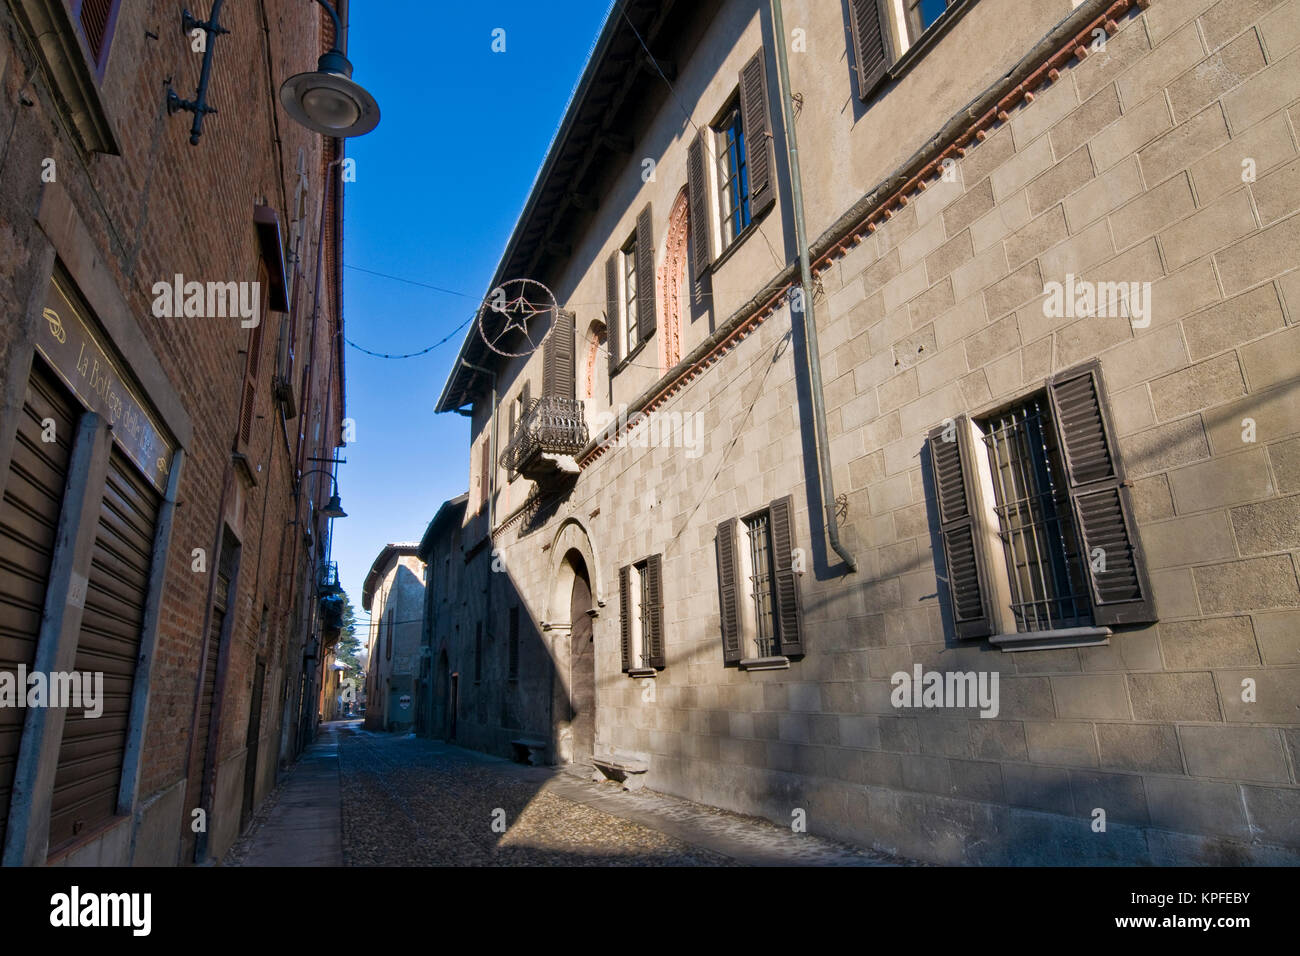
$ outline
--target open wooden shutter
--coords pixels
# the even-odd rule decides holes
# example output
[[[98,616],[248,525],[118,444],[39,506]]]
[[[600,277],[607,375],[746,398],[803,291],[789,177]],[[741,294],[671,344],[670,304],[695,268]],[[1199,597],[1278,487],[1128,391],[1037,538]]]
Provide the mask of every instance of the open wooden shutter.
[[[740,71],[739,96],[746,147],[751,217],[756,219],[775,202],[773,164],[772,125],[770,115],[764,53],[761,48]]]
[[[643,635],[643,654],[649,666],[660,669],[666,666],[662,621],[663,611],[662,554],[655,554],[648,558],[643,573],[647,575],[646,587],[644,592],[647,596],[649,606],[644,617],[648,624],[648,634]]]
[[[1094,623],[1100,626],[1152,622],[1157,619],[1122,465],[1118,458],[1097,362],[1056,374],[1047,385],[1065,464],[1071,501],[1081,543],[1081,562],[1091,587]]]
[[[575,395],[575,317],[573,313],[557,309],[554,326],[546,337],[543,349],[543,395],[573,399]]]
[[[638,302],[637,311],[639,340],[644,342],[654,334],[656,326],[655,267],[655,248],[652,223],[652,212],[651,205],[647,204],[638,216],[636,231],[636,244],[637,294]]]
[[[704,158],[705,146],[700,132],[691,142],[688,148],[687,166],[688,178],[688,206],[691,262],[695,282],[700,283],[712,262],[709,238],[709,189]]]
[[[856,66],[858,95],[860,99],[866,100],[885,77],[894,59],[889,33],[887,16],[879,0],[849,0],[852,39]]]
[[[160,501],[159,496],[116,445],[111,450],[73,670],[78,673],[103,673],[102,715],[88,718],[83,710],[68,709],[60,746],[50,809],[49,848],[54,851],[116,816],[125,753],[133,683],[139,656]]]
[[[993,633],[991,606],[988,596],[988,577],[982,553],[976,542],[971,508],[973,480],[966,416],[947,427],[941,426],[930,432],[928,441],[943,542],[956,636],[961,639],[987,637]]]
[[[491,463],[490,459],[491,447],[489,437],[485,436],[482,446],[481,457],[480,484],[480,512],[487,509],[490,491],[490,475]]]
[[[628,565],[619,568],[620,616],[620,635],[622,672],[627,673],[631,667],[630,571]]]
[[[606,312],[608,353],[611,382],[615,370],[621,360],[621,342],[622,338],[620,316],[619,281],[619,252],[615,251],[608,257],[606,264]]]
[[[14,679],[19,665],[32,669],[41,624],[77,423],[81,413],[72,396],[37,358],[33,363],[0,502],[0,579],[0,669]],[[20,742],[26,713],[21,694],[15,707],[0,707],[0,847],[3,847]],[[53,420],[55,442],[43,442],[44,420]]]
[[[238,432],[235,444],[235,452],[245,455],[249,455],[256,407],[257,386],[263,337],[267,319],[267,301],[264,295],[260,303],[261,313],[258,317],[258,324],[250,332],[241,397]],[[264,264],[259,264],[259,281],[263,290],[268,287],[268,272]]]
[[[793,552],[796,546],[795,541],[792,498],[788,496],[773,501],[770,506],[770,523],[777,621],[780,653],[788,657],[804,655],[804,650],[801,637],[801,604],[797,576],[794,570]]]
[[[724,663],[737,663],[742,658],[739,607],[738,577],[736,557],[736,519],[732,518],[720,523],[717,530],[716,547],[720,609],[720,625],[723,649]]]

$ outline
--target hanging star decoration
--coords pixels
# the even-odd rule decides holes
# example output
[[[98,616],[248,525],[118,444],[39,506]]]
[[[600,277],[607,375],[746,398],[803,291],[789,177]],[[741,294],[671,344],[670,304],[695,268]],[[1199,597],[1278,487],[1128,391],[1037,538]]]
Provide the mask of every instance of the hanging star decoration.
[[[537,328],[550,328],[550,321],[539,322],[537,317],[553,314],[556,308],[553,294],[543,284],[527,279],[515,279],[498,286],[489,296],[479,314],[479,332],[485,344],[496,353],[506,357],[517,357],[529,354],[541,346],[541,339],[534,340]]]

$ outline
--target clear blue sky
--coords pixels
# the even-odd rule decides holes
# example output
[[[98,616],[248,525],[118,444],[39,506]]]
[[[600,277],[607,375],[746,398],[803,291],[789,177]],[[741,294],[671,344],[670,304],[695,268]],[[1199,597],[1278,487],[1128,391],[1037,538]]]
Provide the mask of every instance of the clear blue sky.
[[[346,185],[344,258],[345,335],[360,346],[393,355],[429,347],[476,311],[610,5],[610,0],[566,0],[561,4],[519,1],[460,3],[425,0],[353,0],[349,43],[355,80],[370,90],[380,103],[382,119],[374,133],[348,141],[347,154],[356,159],[356,182]],[[339,453],[349,461],[339,468],[340,493],[348,518],[334,522],[333,556],[362,623],[361,590],[369,566],[385,542],[418,541],[441,502],[466,490],[468,479],[468,420],[454,414],[435,415],[433,408],[463,335],[424,356],[398,361],[372,358],[350,347],[346,348],[346,414],[356,422],[355,442]],[[357,271],[377,271],[464,293],[455,296]],[[505,53],[492,52],[493,30],[505,29]]]

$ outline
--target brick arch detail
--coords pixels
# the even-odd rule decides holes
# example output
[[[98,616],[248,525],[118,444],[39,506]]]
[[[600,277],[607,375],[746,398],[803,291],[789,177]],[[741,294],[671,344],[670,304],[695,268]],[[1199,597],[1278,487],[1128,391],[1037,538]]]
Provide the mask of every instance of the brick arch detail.
[[[662,374],[681,360],[681,318],[683,301],[683,289],[687,275],[687,260],[689,225],[688,196],[687,188],[683,186],[676,198],[670,211],[666,233],[664,254],[658,274],[657,302],[659,338],[659,368]]]

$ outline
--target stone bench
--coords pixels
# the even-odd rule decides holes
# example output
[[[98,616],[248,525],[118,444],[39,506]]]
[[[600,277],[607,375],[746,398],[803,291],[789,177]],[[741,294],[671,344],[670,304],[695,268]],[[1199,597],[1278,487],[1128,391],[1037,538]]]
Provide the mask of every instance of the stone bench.
[[[592,778],[595,782],[610,780],[620,783],[625,790],[632,791],[641,789],[644,785],[645,775],[649,769],[649,760],[644,755],[613,753],[593,756],[592,763],[595,768]]]
[[[513,752],[513,759],[517,762],[533,766],[543,765],[548,747],[548,742],[539,739],[519,738],[510,741]]]

